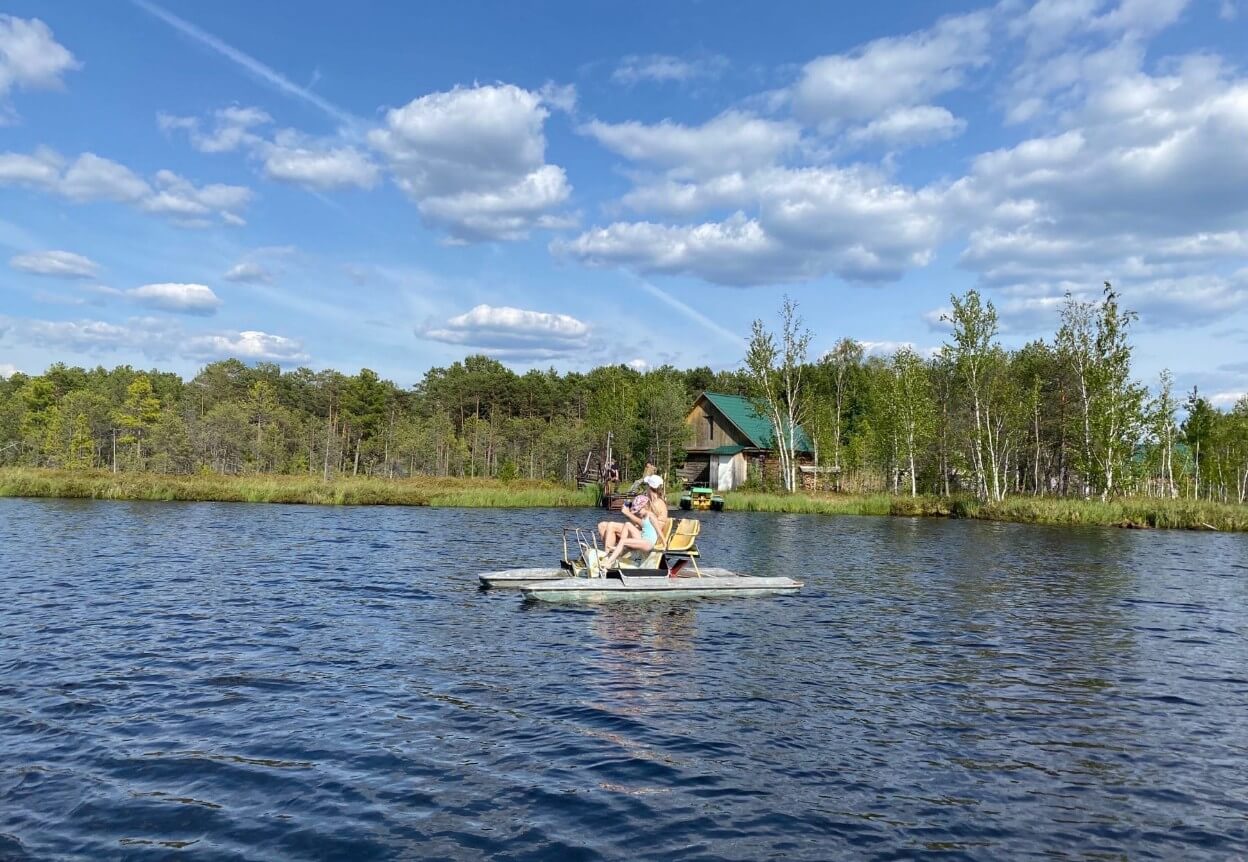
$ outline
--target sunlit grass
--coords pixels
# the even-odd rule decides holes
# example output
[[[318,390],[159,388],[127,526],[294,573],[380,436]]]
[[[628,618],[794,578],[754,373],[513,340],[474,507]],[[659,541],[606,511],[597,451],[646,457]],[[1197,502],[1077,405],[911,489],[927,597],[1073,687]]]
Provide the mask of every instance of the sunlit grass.
[[[1232,531],[1248,531],[1248,506],[1202,501],[1149,498],[1127,498],[1108,501],[1025,497],[1012,497],[998,503],[982,503],[970,498],[953,498],[874,495],[795,494],[791,495],[744,492],[728,492],[724,508],[728,510],[843,515],[941,516],[1056,525],[1082,525]]]
[[[540,481],[421,477],[406,479],[389,479],[366,477],[343,477],[327,482],[315,477],[274,475],[230,476],[207,474],[184,476],[98,471],[68,471],[25,468],[0,468],[0,497],[44,497],[168,501],[202,501],[315,504],[320,505],[384,505],[486,507],[562,507],[595,505],[599,499],[596,487],[579,490],[554,483]]]
[[[542,508],[595,506],[598,501],[598,488],[581,489],[543,481],[421,477],[406,479],[343,477],[326,483],[317,477],[275,475],[231,476],[200,474],[189,476],[0,467],[0,497],[44,497],[163,501],[167,500],[313,504],[320,505],[392,505],[487,508]],[[1129,498],[1108,501],[1023,497],[1012,497],[998,503],[982,503],[966,497],[813,494],[726,493],[726,508],[732,511],[851,515],[879,515],[952,517],[1056,525],[1081,525],[1233,531],[1248,531],[1248,506],[1205,501]]]

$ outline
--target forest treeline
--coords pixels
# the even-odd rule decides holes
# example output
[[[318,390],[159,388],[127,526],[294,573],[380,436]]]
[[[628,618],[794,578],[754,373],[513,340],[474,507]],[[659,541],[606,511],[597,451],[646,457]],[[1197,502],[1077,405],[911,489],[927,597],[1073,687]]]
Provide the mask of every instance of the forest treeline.
[[[740,370],[601,367],[585,373],[532,370],[520,375],[485,355],[429,370],[415,387],[401,388],[365,368],[355,375],[226,360],[209,364],[189,381],[164,371],[53,366],[38,376],[15,374],[0,382],[0,464],[169,473],[277,473],[322,476],[479,476],[574,480],[590,452],[602,453],[610,431],[614,454],[629,477],[648,459],[671,476],[684,459],[687,411],[703,389],[751,396],[780,432],[779,456],[768,471],[752,471],[752,483],[798,488],[800,464],[812,464],[819,490],[949,495],[968,492],[988,501],[1015,494],[1101,498],[1134,494],[1244,502],[1248,492],[1248,398],[1222,412],[1195,390],[1178,396],[1166,372],[1151,391],[1131,374],[1133,313],[1122,309],[1118,295],[1109,285],[1096,303],[1067,299],[1056,336],[1007,351],[999,342],[997,312],[974,291],[952,298],[947,343],[929,357],[903,347],[889,356],[865,355],[861,343],[844,338],[822,357],[807,357],[810,340],[794,305],[786,300],[777,333],[757,322]],[[816,446],[812,457],[794,451],[787,430],[800,423]]]
[[[819,485],[837,490],[889,490],[894,493],[949,495],[967,491],[983,501],[1003,501],[1008,494],[1102,499],[1132,495],[1244,502],[1248,494],[1248,395],[1223,413],[1194,388],[1183,398],[1175,394],[1171,373],[1163,370],[1152,394],[1133,374],[1130,332],[1137,315],[1121,307],[1119,293],[1107,282],[1100,300],[1089,303],[1067,294],[1056,335],[1009,351],[999,344],[999,321],[995,308],[974,290],[954,297],[943,319],[949,331],[945,345],[926,358],[905,346],[888,357],[864,357],[861,344],[844,338],[815,364],[805,359],[810,339],[792,302],[784,300],[781,330],[774,334],[756,320],[746,360],[749,381],[777,429],[803,425],[817,445]],[[797,487],[794,453],[783,451],[793,438],[780,433],[781,472],[789,489]]]
[[[417,386],[403,389],[366,368],[354,375],[303,368],[287,371],[269,362],[247,365],[233,358],[207,365],[190,381],[165,371],[141,371],[127,366],[87,369],[56,364],[39,376],[16,374],[0,382],[0,464],[171,473],[267,473],[398,477],[415,475],[516,477],[573,481],[590,453],[601,451],[610,431],[614,455],[630,476],[648,457],[669,472],[683,457],[686,408],[703,388],[742,392],[747,382],[741,373],[659,368],[642,374],[625,366],[604,366],[585,373],[534,370],[519,375],[492,358],[477,355],[427,372]]]

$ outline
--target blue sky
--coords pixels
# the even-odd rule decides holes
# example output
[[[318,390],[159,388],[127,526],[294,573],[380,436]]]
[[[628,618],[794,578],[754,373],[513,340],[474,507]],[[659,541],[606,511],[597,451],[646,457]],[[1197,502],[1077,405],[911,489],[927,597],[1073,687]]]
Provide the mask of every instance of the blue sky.
[[[223,356],[352,371],[366,365],[403,384],[473,351],[493,354],[514,367],[584,368],[605,363],[737,366],[751,319],[772,317],[785,292],[797,299],[819,353],[847,335],[880,352],[908,342],[926,351],[946,338],[939,319],[950,293],[979,287],[999,308],[1008,345],[1051,334],[1065,292],[1092,297],[1108,278],[1140,314],[1136,373],[1150,382],[1163,366],[1228,405],[1248,388],[1248,15],[1244,0],[1068,0],[846,4],[403,4],[116,2],[109,5],[11,1],[0,6],[0,372],[38,371],[51,362],[156,365],[186,373]]]

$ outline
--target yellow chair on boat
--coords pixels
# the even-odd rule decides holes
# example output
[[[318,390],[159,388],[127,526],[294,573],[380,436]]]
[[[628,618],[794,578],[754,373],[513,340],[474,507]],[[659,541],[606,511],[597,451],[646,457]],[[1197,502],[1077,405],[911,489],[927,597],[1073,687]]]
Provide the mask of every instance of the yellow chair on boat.
[[[698,567],[699,552],[697,547],[696,540],[700,532],[701,524],[699,520],[691,518],[684,518],[669,522],[669,527],[663,545],[663,550],[667,555],[686,558],[693,566],[695,572],[701,578],[701,573]]]
[[[700,532],[700,521],[690,518],[669,519],[665,535],[634,567],[644,569],[658,569],[664,555],[685,558],[691,563],[698,577],[702,577],[697,561],[699,554],[696,543],[696,539]]]

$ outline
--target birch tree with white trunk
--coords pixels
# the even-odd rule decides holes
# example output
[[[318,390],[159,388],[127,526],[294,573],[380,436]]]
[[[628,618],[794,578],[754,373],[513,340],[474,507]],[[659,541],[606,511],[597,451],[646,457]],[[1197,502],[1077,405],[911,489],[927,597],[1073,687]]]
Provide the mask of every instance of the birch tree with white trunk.
[[[895,414],[899,440],[906,461],[911,497],[917,496],[918,455],[928,447],[934,429],[935,419],[935,409],[930,382],[925,364],[921,357],[911,348],[903,347],[894,353],[890,363],[891,380],[893,391],[891,401]]]
[[[964,386],[975,424],[970,430],[970,451],[977,496],[982,500],[1000,500],[1004,495],[998,466],[1000,453],[994,444],[994,407],[991,396],[993,378],[1001,372],[1002,350],[994,343],[999,329],[997,313],[991,301],[983,303],[977,290],[970,290],[963,297],[951,296],[952,310],[941,317],[952,326],[952,344],[946,346]]]
[[[798,488],[796,452],[803,405],[803,375],[811,336],[797,312],[797,304],[786,296],[781,307],[781,328],[779,342],[760,319],[754,321],[746,358],[746,364],[754,389],[753,402],[760,413],[768,418],[773,430],[773,443],[777,452],[782,480],[786,491],[793,492]]]

